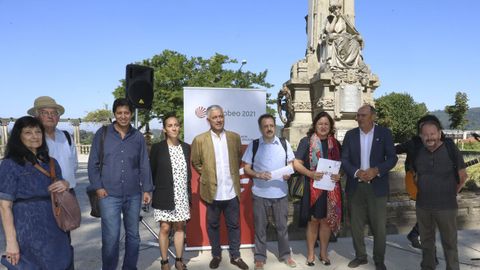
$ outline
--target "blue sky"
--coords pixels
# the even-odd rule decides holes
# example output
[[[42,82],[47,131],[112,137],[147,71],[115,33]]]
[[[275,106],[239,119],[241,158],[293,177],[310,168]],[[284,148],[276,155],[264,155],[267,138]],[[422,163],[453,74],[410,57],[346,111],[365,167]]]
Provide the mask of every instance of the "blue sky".
[[[218,52],[240,60],[245,59],[249,62],[242,69],[257,72],[268,69],[267,81],[276,86],[267,90],[275,95],[289,76],[291,65],[303,57],[306,46],[305,21],[308,7],[308,0],[246,0],[230,1],[220,0],[186,1],[160,0],[94,0],[72,1],[48,0],[42,1],[0,0],[0,92],[1,96],[0,117],[18,117],[26,114],[36,96],[50,95],[67,108],[64,117],[76,118],[85,116],[88,111],[110,106],[113,101],[112,92],[125,75],[125,65],[151,57],[167,48],[191,56],[201,56],[207,58]],[[375,98],[391,92],[408,92],[418,102],[425,102],[429,110],[441,109],[454,103],[455,92],[467,92],[470,107],[480,107],[479,91],[480,39],[478,32],[480,0],[407,0],[399,1],[377,0],[356,0],[356,26],[364,38],[366,46],[363,52],[365,61],[380,78],[381,86],[375,91]]]

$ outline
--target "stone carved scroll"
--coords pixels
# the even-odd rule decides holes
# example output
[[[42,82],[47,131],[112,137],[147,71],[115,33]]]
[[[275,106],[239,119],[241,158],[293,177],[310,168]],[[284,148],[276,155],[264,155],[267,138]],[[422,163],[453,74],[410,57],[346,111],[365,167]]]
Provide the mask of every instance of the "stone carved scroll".
[[[311,102],[294,102],[293,104],[295,111],[310,112],[312,109]]]
[[[332,83],[337,86],[343,84],[355,84],[358,82],[363,90],[367,88],[365,87],[370,83],[369,74],[364,73],[354,69],[348,69],[346,70],[333,72],[332,79]]]
[[[316,106],[323,109],[324,110],[333,110],[335,107],[335,102],[333,98],[321,98],[316,102]]]

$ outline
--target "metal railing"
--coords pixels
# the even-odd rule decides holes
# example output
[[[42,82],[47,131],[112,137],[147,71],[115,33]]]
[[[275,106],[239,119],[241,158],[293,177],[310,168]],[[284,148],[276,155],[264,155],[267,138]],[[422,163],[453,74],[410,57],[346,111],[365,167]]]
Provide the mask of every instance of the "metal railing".
[[[91,149],[91,145],[77,145],[77,151],[78,155],[89,155]],[[3,158],[5,153],[6,145],[0,145],[0,159]]]

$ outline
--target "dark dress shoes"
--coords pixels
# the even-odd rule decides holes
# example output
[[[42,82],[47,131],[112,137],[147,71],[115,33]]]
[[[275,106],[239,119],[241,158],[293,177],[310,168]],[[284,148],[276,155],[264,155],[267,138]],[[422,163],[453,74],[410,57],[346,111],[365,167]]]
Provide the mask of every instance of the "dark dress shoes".
[[[353,260],[349,262],[348,267],[351,268],[355,268],[361,265],[366,264],[369,262],[365,259],[362,259],[356,258],[354,259]]]
[[[214,256],[211,261],[210,260],[209,266],[211,269],[215,269],[218,268],[221,261],[221,257],[216,257]]]
[[[378,270],[387,270],[387,269],[384,263],[375,263],[375,269]]]
[[[248,265],[239,257],[237,258],[231,258],[230,260],[231,264],[232,264],[238,267],[243,270],[245,270],[249,269]]]
[[[411,243],[412,247],[419,249],[421,249],[421,244],[418,238],[418,236],[413,235],[409,234],[408,233],[407,238]]]

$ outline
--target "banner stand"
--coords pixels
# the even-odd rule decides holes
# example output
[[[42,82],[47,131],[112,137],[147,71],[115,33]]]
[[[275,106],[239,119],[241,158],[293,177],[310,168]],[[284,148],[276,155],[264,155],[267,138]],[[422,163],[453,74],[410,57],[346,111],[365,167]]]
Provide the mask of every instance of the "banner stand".
[[[225,119],[225,129],[240,134],[243,152],[250,142],[261,136],[258,126],[258,119],[261,115],[266,113],[266,90],[260,89],[216,88],[184,87],[184,142],[191,144],[195,136],[210,130],[207,118],[207,108],[212,105],[218,105],[223,108]],[[186,251],[211,249],[207,231],[206,212],[206,206],[200,197],[200,175],[192,168],[191,188],[192,194],[191,219],[187,222],[186,231]],[[241,180],[240,209],[239,224],[241,232],[240,237],[241,248],[250,248],[254,246],[253,206],[251,189],[252,185],[251,179],[243,173],[241,168],[240,176]],[[220,243],[223,249],[228,249],[228,237],[223,215],[220,222]]]

